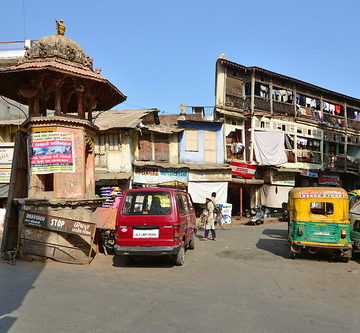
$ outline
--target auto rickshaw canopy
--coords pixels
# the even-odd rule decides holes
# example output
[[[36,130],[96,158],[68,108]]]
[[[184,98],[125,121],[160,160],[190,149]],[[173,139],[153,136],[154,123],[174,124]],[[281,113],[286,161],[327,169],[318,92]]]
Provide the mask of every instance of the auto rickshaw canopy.
[[[323,187],[305,187],[301,188],[294,188],[289,193],[289,207],[290,219],[293,221],[312,222],[349,223],[348,214],[349,211],[348,196],[347,192],[343,188]]]

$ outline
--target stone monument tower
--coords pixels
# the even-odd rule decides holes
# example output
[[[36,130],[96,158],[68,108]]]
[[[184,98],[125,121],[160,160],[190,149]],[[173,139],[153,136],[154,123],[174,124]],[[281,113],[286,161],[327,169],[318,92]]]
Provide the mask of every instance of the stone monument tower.
[[[94,136],[98,128],[92,123],[92,111],[97,110],[107,110],[124,101],[126,97],[114,86],[100,75],[100,69],[93,70],[93,61],[76,42],[66,37],[64,21],[57,22],[57,34],[42,38],[25,51],[25,56],[17,65],[0,70],[0,95],[27,105],[29,109],[29,116],[22,125],[15,147],[12,175],[9,194],[9,207],[5,223],[5,229],[2,250],[13,248],[16,243],[20,253],[37,255],[67,261],[78,257],[87,234],[74,232],[70,227],[76,223],[91,223],[91,214],[100,202],[95,197]],[[60,227],[52,224],[53,220],[59,220]],[[75,234],[78,238],[78,243],[73,240]],[[66,251],[66,247],[77,250]],[[93,230],[91,225],[86,228]]]

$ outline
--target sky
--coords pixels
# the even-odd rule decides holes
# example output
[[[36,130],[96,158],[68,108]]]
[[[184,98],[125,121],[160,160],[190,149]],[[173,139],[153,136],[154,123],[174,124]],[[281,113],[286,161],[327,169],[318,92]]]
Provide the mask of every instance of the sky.
[[[250,1],[176,0],[64,0],[60,1],[38,0],[2,0],[1,4],[0,41],[36,39],[56,33],[55,20],[63,18],[67,27],[66,36],[80,44],[88,55],[94,58],[94,68],[102,67],[102,75],[109,80],[129,98],[115,109],[157,108],[164,113],[179,113],[180,104],[214,106],[215,67],[216,59],[224,52],[228,60],[247,66],[257,66],[360,99],[359,81],[360,73],[359,59],[360,51],[359,35],[360,31],[360,1],[354,0]]]

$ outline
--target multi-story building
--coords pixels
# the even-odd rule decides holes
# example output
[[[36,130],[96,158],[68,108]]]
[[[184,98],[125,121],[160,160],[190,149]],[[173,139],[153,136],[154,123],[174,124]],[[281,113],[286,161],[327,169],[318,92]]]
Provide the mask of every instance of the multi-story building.
[[[258,202],[275,208],[280,206],[282,201],[286,201],[288,190],[294,186],[322,185],[341,186],[350,190],[360,185],[359,171],[360,163],[360,100],[280,74],[256,67],[248,67],[229,61],[222,55],[216,62],[216,104],[215,109],[216,119],[223,119],[225,128],[224,133],[226,144],[226,161],[233,165],[233,177],[229,187],[229,197],[235,207],[241,212]]]

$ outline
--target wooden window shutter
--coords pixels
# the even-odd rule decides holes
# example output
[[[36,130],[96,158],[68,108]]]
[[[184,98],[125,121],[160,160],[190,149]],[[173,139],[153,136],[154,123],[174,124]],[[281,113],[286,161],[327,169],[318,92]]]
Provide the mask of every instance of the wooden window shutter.
[[[204,130],[204,161],[208,163],[216,163],[217,161],[217,131],[208,130]]]
[[[195,151],[195,152],[199,151],[198,144],[198,130],[194,129],[186,129],[185,132],[185,151]]]
[[[143,160],[144,161],[148,160],[152,160],[152,150],[151,133],[145,133],[143,132],[139,140],[139,160]]]
[[[155,160],[158,161],[164,161],[168,162],[169,160],[169,136],[168,134],[158,133],[154,133],[155,137],[154,139],[155,153]]]

